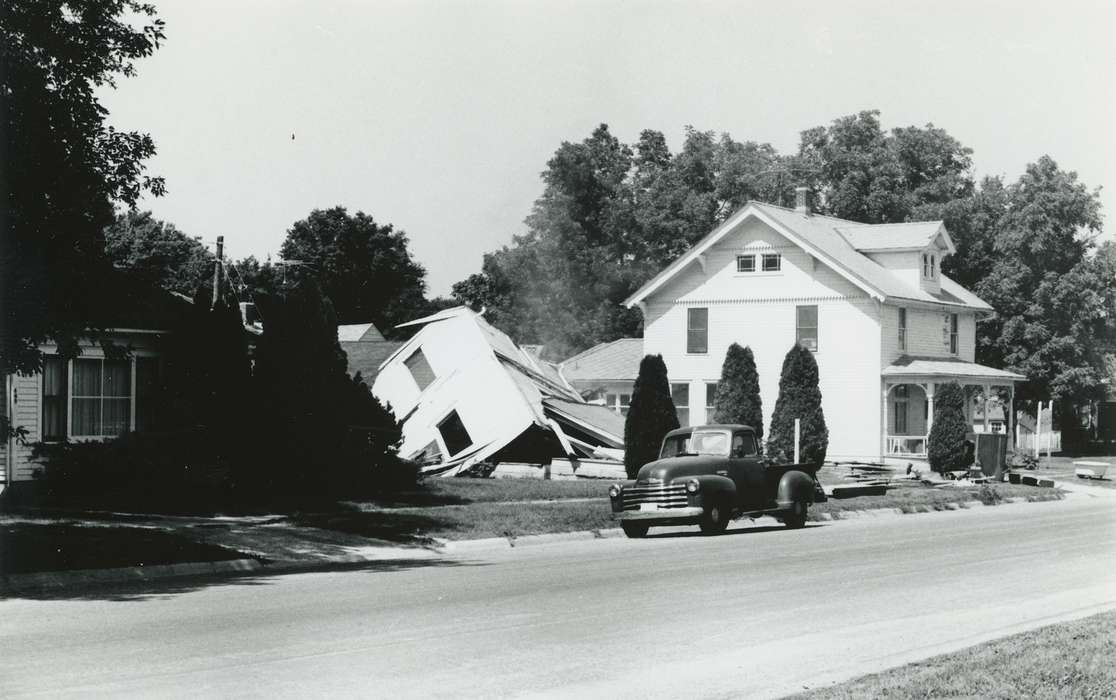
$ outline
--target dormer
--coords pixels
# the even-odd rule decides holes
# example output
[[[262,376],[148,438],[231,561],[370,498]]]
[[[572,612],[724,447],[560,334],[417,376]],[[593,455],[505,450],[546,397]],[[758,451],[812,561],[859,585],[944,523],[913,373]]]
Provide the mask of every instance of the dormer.
[[[857,225],[837,228],[838,232],[859,252],[865,255],[910,286],[937,295],[941,289],[941,263],[945,256],[954,253],[956,249],[943,223],[938,221],[898,224]]]

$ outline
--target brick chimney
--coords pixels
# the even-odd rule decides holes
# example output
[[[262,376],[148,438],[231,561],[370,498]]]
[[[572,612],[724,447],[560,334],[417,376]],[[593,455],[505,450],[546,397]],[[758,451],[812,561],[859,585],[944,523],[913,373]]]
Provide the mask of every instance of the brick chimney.
[[[795,188],[796,201],[795,210],[798,213],[808,216],[811,214],[809,200],[809,189],[804,186],[799,186]]]

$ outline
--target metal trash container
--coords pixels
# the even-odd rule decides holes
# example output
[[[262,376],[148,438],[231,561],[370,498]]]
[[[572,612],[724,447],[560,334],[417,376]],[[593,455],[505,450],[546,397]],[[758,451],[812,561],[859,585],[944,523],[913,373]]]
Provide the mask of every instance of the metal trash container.
[[[986,476],[994,476],[1002,473],[1006,465],[1009,435],[1005,433],[970,433],[970,438],[975,444],[975,458],[980,467],[982,473]]]

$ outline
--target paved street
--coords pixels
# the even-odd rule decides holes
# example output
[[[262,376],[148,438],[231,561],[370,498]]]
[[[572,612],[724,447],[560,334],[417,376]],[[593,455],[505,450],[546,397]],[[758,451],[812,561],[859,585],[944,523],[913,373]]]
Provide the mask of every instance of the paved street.
[[[162,589],[92,591],[69,598],[0,600],[0,696],[80,697],[397,696],[769,697],[907,662],[1053,621],[1116,607],[1116,498],[1078,493],[1064,502],[978,507],[966,511],[852,520],[787,532],[764,521],[715,539],[673,535],[638,541],[612,539],[486,550],[462,550],[445,561],[400,563],[367,570],[172,584]]]

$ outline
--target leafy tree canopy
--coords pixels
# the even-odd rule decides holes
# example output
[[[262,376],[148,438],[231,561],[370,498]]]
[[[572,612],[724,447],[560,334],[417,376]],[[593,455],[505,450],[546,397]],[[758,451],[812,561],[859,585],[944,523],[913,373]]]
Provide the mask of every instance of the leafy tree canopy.
[[[371,321],[386,335],[391,335],[394,326],[428,313],[431,307],[425,297],[425,270],[410,254],[407,235],[390,224],[377,224],[372,217],[362,212],[350,215],[343,206],[324,210],[315,209],[306,219],[296,222],[289,231],[280,251],[286,261],[297,261],[315,277],[334,307],[340,323],[357,323]]]
[[[0,11],[0,110],[3,114],[0,142],[0,187],[5,199],[0,211],[0,308],[4,309],[4,327],[0,339],[0,371],[32,371],[39,366],[38,344],[51,337],[59,341],[63,353],[76,354],[76,338],[86,333],[89,320],[95,317],[109,264],[105,253],[103,229],[114,221],[113,203],[134,205],[141,193],[163,194],[163,179],[145,175],[144,161],[156,152],[151,137],[135,131],[119,131],[106,123],[107,113],[95,90],[114,85],[117,77],[134,75],[136,61],[153,53],[165,35],[153,5],[131,0],[7,0]]]
[[[213,275],[214,256],[198,238],[193,238],[180,231],[172,224],[157,220],[148,212],[128,210],[117,215],[116,221],[105,229],[106,251],[113,265],[128,270],[151,285],[190,296]]]

